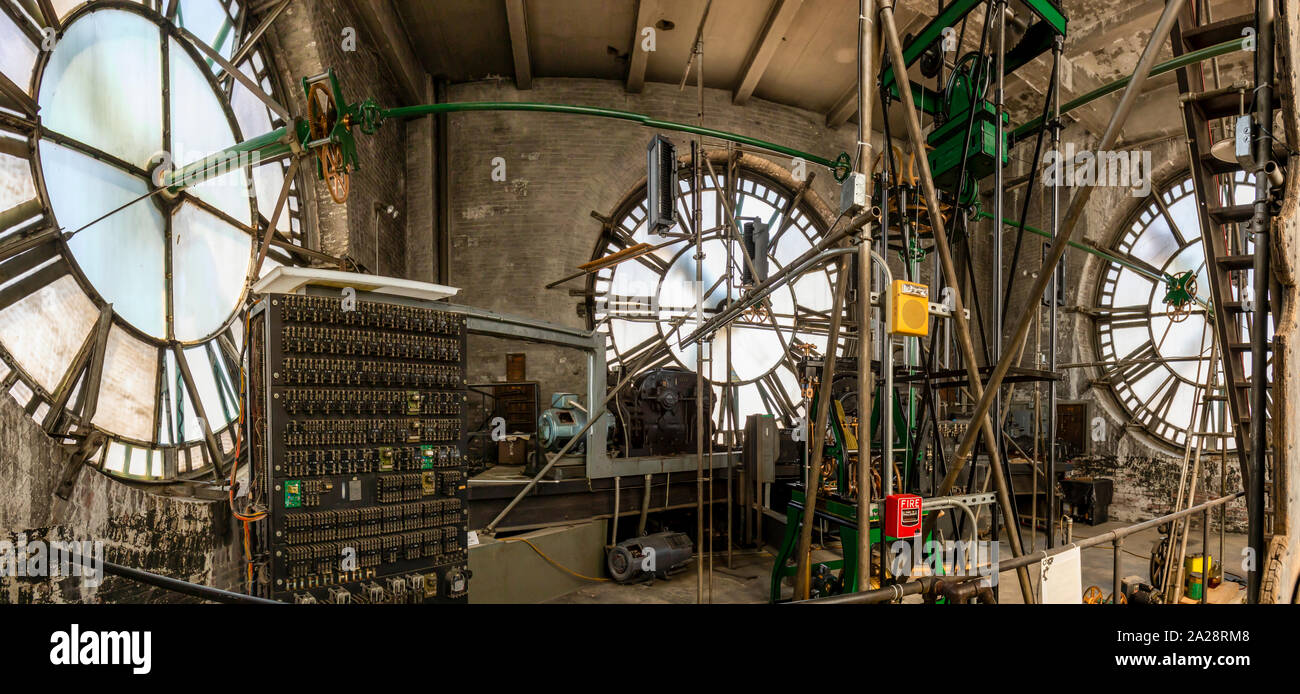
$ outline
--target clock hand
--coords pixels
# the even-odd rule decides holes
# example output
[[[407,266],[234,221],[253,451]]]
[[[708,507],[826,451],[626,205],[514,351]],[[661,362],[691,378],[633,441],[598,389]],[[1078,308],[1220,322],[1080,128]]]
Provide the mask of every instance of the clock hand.
[[[63,240],[68,241],[77,234],[89,227],[127,208],[136,203],[156,195],[165,189],[159,188],[135,198],[83,225],[72,232],[68,232],[63,235]]]

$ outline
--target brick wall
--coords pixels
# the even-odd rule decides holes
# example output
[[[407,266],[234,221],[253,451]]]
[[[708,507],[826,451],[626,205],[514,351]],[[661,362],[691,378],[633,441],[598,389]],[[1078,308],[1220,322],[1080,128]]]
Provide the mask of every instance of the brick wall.
[[[401,122],[385,124],[375,136],[355,132],[359,170],[351,176],[349,198],[344,205],[334,203],[322,179],[316,175],[315,160],[304,160],[304,180],[313,190],[307,205],[308,215],[314,214],[321,250],[332,255],[350,258],[367,271],[402,277],[406,276],[406,128]],[[305,113],[305,102],[300,79],[334,68],[345,99],[351,104],[373,96],[381,106],[400,105],[394,78],[376,48],[376,44],[346,3],[292,3],[275,22],[267,37],[293,113]],[[344,51],[344,32],[348,27],[356,31],[355,50]],[[376,213],[376,205],[385,208],[392,204],[398,213],[398,218]]]
[[[64,501],[54,495],[67,455],[10,397],[0,395],[0,490],[0,540],[17,541],[102,541],[106,560],[196,583],[228,589],[238,589],[243,568],[241,552],[224,501],[203,501],[158,495],[119,483],[92,469],[83,468],[70,500]],[[109,575],[98,587],[84,584],[80,578],[34,578],[0,577],[0,603],[123,602],[194,602],[198,599]]]
[[[645,175],[645,145],[655,132],[628,122],[562,114],[503,112],[479,112],[450,115],[451,285],[463,288],[457,302],[585,329],[586,321],[576,310],[582,299],[568,296],[567,290],[584,286],[579,280],[547,291],[544,286],[591,259],[601,228],[590,212],[606,215]],[[620,82],[583,79],[536,79],[531,90],[520,92],[509,82],[489,81],[452,86],[450,101],[527,101],[587,105],[631,111],[680,122],[696,122],[695,96],[684,96],[675,85],[647,84],[643,94],[627,94]],[[851,151],[856,134],[854,125],[828,130],[823,115],[753,99],[745,107],[732,106],[730,91],[705,90],[705,126],[759,137],[833,159],[840,151]],[[529,378],[540,381],[544,402],[556,391],[585,392],[585,361],[579,352],[471,337],[470,381],[503,379],[505,352],[526,352]],[[838,201],[837,187],[828,171],[809,165],[817,173],[813,187],[825,200]],[[490,177],[495,156],[506,160],[506,182],[496,182]],[[678,143],[679,152],[689,152],[689,140],[681,133],[666,133]],[[774,157],[784,167],[791,163],[787,157]]]
[[[437,207],[435,203],[436,159],[434,117],[409,120],[404,125],[407,143],[405,173],[407,188],[405,198],[405,276],[411,279],[437,283]]]

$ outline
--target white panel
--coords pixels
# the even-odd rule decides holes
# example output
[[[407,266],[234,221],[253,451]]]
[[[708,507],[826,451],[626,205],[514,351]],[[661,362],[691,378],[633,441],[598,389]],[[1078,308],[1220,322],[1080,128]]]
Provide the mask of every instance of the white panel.
[[[37,48],[6,14],[0,13],[0,70],[14,83],[25,90],[29,84],[37,53]]]
[[[1041,589],[1041,604],[1082,604],[1081,549],[1074,547],[1040,561]]]
[[[0,340],[29,375],[48,391],[53,391],[98,318],[98,311],[71,275],[66,275],[27,296],[0,312]]]
[[[67,242],[79,266],[99,294],[114,306],[117,314],[141,330],[157,337],[165,337],[164,293],[164,221],[161,213],[151,200],[141,200],[79,232]],[[69,233],[148,192],[147,182],[75,151],[43,140],[40,149],[46,184],[57,221]]]
[[[242,139],[246,140],[271,131],[272,126],[268,110],[259,99],[239,82],[234,82],[231,105],[241,132]],[[275,203],[278,198],[284,177],[284,169],[278,161],[258,166],[253,169],[254,187],[256,191],[258,208],[261,215],[269,220],[274,212]],[[276,224],[278,230],[285,232],[290,230],[289,204]],[[248,77],[255,79],[251,64],[247,60],[241,67],[241,71]]]
[[[31,170],[29,162],[4,154],[0,154],[0,211],[7,210],[18,204],[36,197],[36,192],[32,181]]]
[[[57,44],[43,74],[38,100],[46,127],[87,143],[139,166],[146,167],[151,157],[163,150],[160,42],[159,27],[140,16],[125,11],[101,10],[83,16],[72,23]]]
[[[177,16],[177,24],[185,28],[212,47],[217,48],[217,52],[228,58],[233,54],[235,31],[231,28],[229,15],[217,0],[181,0]],[[217,39],[221,37],[221,45],[217,45]],[[220,70],[220,66],[214,66],[214,71]],[[223,37],[222,30],[226,29]]]
[[[186,341],[200,339],[211,334],[230,318],[242,294],[252,247],[252,237],[192,204],[185,203],[173,218],[172,244],[174,327],[176,339]]]
[[[157,362],[157,349],[129,335],[126,331],[114,325],[109,334],[98,406],[92,423],[110,432],[129,438],[147,441],[152,439]]]
[[[109,442],[107,446],[106,458],[104,462],[104,469],[114,472],[123,472],[125,467],[125,459],[126,447],[120,444]]]
[[[218,387],[213,371],[213,364],[203,346],[183,350],[211,429],[219,432],[226,424],[237,416],[237,404],[230,401],[229,393],[225,393],[229,417],[223,409],[221,397],[218,393]],[[187,427],[187,440],[201,440],[203,436],[202,430],[196,423],[194,432]]]
[[[127,473],[131,475],[143,477],[147,475],[148,471],[148,451],[140,448],[132,448],[127,466]]]
[[[171,127],[173,160],[179,168],[236,144],[235,137],[217,96],[199,68],[175,40],[170,40]],[[242,223],[251,224],[250,191],[242,160],[233,157],[224,166],[222,175],[212,178],[188,190]]]

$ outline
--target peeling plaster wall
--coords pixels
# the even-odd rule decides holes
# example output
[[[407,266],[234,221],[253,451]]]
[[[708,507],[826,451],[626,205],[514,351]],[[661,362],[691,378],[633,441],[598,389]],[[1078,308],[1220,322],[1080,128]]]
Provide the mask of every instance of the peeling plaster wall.
[[[0,541],[98,541],[103,543],[104,559],[196,583],[228,589],[238,589],[242,568],[242,555],[224,503],[161,496],[119,483],[96,471],[83,468],[69,501],[53,496],[68,455],[45,434],[10,397],[0,396],[0,490]],[[131,602],[198,602],[193,598],[114,576],[106,576],[99,586],[88,585],[76,577],[48,578],[0,577],[0,603]]]

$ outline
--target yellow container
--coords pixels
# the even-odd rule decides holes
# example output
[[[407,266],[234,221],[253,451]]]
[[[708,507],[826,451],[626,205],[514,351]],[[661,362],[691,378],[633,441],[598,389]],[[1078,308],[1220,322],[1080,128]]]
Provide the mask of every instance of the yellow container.
[[[922,337],[928,336],[929,318],[929,291],[926,285],[896,279],[891,286],[891,311],[889,331],[893,334]]]
[[[1202,555],[1194,555],[1185,559],[1185,574],[1200,577],[1202,569]],[[1214,558],[1210,557],[1210,572],[1213,572],[1215,565]]]

